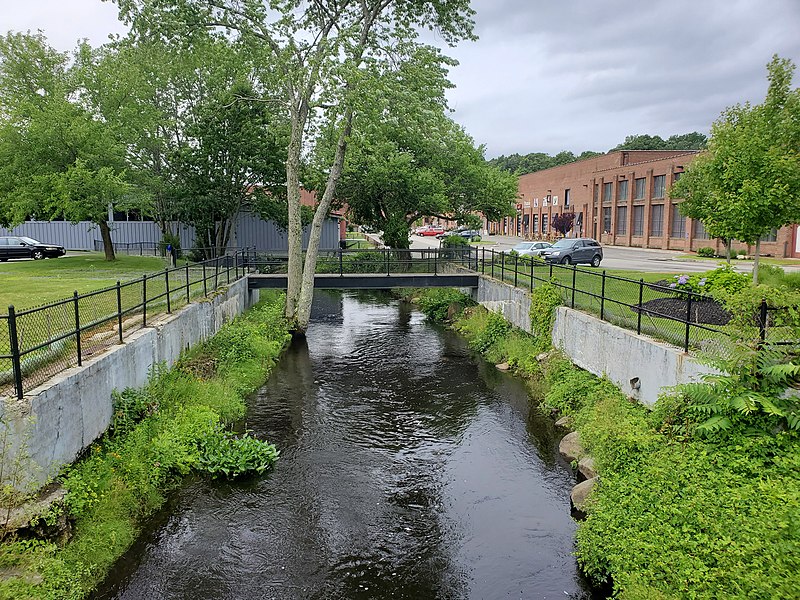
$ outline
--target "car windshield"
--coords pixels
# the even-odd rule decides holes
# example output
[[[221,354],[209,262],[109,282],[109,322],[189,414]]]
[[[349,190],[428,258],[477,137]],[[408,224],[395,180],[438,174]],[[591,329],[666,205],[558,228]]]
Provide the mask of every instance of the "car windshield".
[[[551,248],[571,248],[576,240],[564,238],[559,240],[552,245]]]
[[[29,237],[21,237],[19,239],[21,240],[25,243],[31,245],[36,245],[41,244],[40,242],[36,240]]]
[[[518,251],[523,250],[527,250],[529,249],[534,245],[530,243],[520,243],[515,246],[514,247],[513,249]]]

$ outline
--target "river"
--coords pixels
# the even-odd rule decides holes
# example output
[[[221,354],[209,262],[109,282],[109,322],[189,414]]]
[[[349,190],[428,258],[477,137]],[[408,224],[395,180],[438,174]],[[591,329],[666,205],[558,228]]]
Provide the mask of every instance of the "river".
[[[427,324],[420,313],[407,304],[379,295],[321,293],[316,296],[307,340],[294,343],[279,362],[267,384],[250,399],[246,427],[279,447],[281,455],[275,469],[264,477],[242,482],[190,481],[174,495],[131,550],[119,562],[95,597],[106,599],[384,599],[591,598],[572,555],[575,525],[569,515],[569,492],[575,478],[557,453],[558,436],[550,420],[532,408],[523,384],[472,354],[457,334]]]

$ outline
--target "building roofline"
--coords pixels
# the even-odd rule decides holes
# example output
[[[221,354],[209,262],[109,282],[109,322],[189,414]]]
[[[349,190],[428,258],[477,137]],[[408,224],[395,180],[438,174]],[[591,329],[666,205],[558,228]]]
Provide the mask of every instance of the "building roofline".
[[[620,168],[675,158],[683,156],[693,155],[702,151],[700,150],[614,150],[603,154],[543,169],[529,173],[522,174],[518,176],[520,178],[541,173],[552,170],[559,169],[563,167],[574,165],[587,161],[594,160],[614,154],[626,152],[673,152],[677,153],[668,157],[657,158],[641,161],[600,169],[595,169],[595,172],[603,172]]]

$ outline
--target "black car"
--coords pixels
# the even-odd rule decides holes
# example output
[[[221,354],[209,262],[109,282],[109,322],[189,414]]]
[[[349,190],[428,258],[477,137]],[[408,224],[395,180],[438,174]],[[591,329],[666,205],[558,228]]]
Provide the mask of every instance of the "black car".
[[[22,236],[0,237],[0,261],[4,262],[10,259],[30,258],[37,260],[48,258],[56,258],[64,255],[67,251],[61,246],[50,244],[45,244],[31,238]]]
[[[540,257],[549,263],[573,264],[584,263],[588,263],[594,267],[598,267],[603,257],[603,251],[601,245],[596,240],[589,238],[563,238],[554,243],[551,247],[541,250]]]

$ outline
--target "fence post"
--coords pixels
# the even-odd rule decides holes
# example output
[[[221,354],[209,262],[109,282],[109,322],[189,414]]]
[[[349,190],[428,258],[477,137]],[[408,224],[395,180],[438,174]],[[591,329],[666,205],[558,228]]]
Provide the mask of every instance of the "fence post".
[[[553,274],[553,263],[549,263],[549,279],[552,280]]]
[[[119,339],[119,344],[123,343],[122,311],[121,290],[121,285],[120,281],[116,281],[117,305],[117,315]]]
[[[168,267],[165,271],[165,282],[166,290],[167,312],[171,313],[170,291],[169,282],[169,271]]]
[[[14,383],[17,398],[21,400],[23,397],[23,392],[21,362],[16,319],[15,307],[11,304],[8,309],[8,317],[10,345]]]
[[[517,287],[518,279],[518,255],[515,255],[514,260],[514,285],[515,289]]]
[[[226,266],[226,284],[229,285],[230,283],[230,263],[229,258],[226,254],[224,257],[225,258]]]
[[[82,349],[80,336],[81,332],[79,314],[78,291],[74,291],[73,297],[74,303],[75,330],[77,350],[77,360],[78,366],[82,366]]]
[[[338,251],[339,273],[341,278],[342,276],[343,278],[343,249],[340,247]]]
[[[573,265],[572,283],[571,298],[571,309],[572,307],[574,310],[575,304],[576,281],[577,266]]]
[[[387,276],[391,275],[390,274],[390,257],[389,250],[384,249],[384,253],[386,258],[386,268]]]
[[[185,266],[186,282],[186,296],[187,304],[191,303],[190,302],[190,274],[188,261]]]
[[[218,289],[219,285],[218,281],[219,279],[219,259],[218,257],[214,257],[215,265],[215,279],[214,288],[215,292]]]
[[[495,255],[495,251],[492,249],[490,249],[491,259],[491,277],[494,278]]]
[[[602,273],[601,295],[600,317],[602,321],[604,318],[604,305],[605,295],[606,273],[605,269]]]
[[[142,326],[145,327],[146,325],[146,314],[147,292],[146,285],[147,277],[145,274],[142,279],[142,294],[143,298],[142,303]]]
[[[438,275],[438,259],[439,251],[436,249],[433,250],[434,254],[434,275]]]
[[[234,267],[235,269],[234,280],[237,280],[239,276],[238,269],[239,265],[238,264],[238,251],[237,249],[234,253]]]
[[[759,331],[759,336],[762,343],[765,342],[766,337],[766,333],[768,314],[768,307],[766,299],[762,298],[760,308]]]
[[[692,292],[687,292],[687,308],[686,313],[685,334],[684,349],[687,353],[689,348],[690,334],[691,310],[692,300]]]
[[[535,262],[533,258],[532,258],[530,262],[530,285],[529,289],[531,293],[532,293],[534,286],[535,264]]]
[[[505,272],[504,274],[505,268],[504,262],[505,256],[504,251],[500,251],[501,265],[501,281],[505,282]]]
[[[208,294],[207,287],[206,264],[206,263],[205,259],[201,264],[202,264],[203,289],[203,293],[206,298]]]
[[[639,293],[638,309],[637,326],[637,334],[641,334],[641,325],[643,296],[643,278],[640,278]]]

